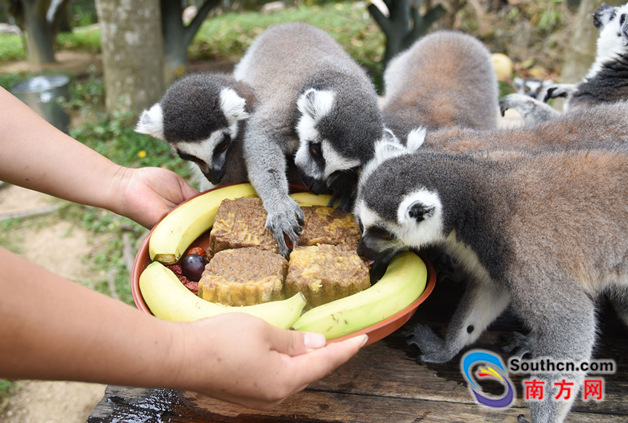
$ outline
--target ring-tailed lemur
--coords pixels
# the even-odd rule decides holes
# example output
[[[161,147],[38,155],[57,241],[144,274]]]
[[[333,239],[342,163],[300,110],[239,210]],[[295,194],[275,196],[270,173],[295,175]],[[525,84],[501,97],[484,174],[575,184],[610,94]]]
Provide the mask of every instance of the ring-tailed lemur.
[[[553,80],[542,80],[538,78],[530,77],[523,78],[515,77],[512,84],[516,92],[534,98],[538,100],[543,101],[547,92],[547,88],[553,85]]]
[[[384,73],[385,97],[382,110],[385,125],[404,143],[408,142],[406,138],[420,127],[429,130],[452,126],[485,129],[495,127],[499,116],[497,79],[488,49],[477,39],[464,33],[451,31],[437,31],[418,40],[409,49],[395,57],[389,64]]]
[[[582,108],[560,115],[555,119],[537,124],[511,128],[499,128],[487,130],[478,130],[466,128],[445,128],[434,131],[427,131],[421,148],[443,152],[468,153],[490,150],[520,150],[553,149],[558,151],[567,149],[628,147],[628,100],[616,103],[596,105],[590,108]],[[414,145],[420,144],[418,137]]]
[[[512,108],[517,110],[524,118],[526,123],[533,124],[555,118],[560,112],[544,102],[551,98],[562,97],[567,97],[564,107],[565,112],[597,104],[628,100],[628,4],[616,7],[605,5],[600,6],[593,15],[593,23],[600,31],[597,43],[596,59],[590,68],[583,81],[577,84],[554,84],[548,87],[545,97],[542,102],[520,94],[509,94],[500,100],[500,106],[502,113],[506,110]]]
[[[147,134],[166,141],[181,158],[193,162],[206,178],[200,178],[201,191],[220,184],[248,181],[248,178],[242,156],[242,136],[245,121],[255,106],[255,96],[250,87],[226,74],[201,73],[188,75],[178,80],[170,86],[160,101],[142,113],[135,129],[139,133]]]
[[[624,321],[628,324],[628,184],[628,152],[624,150],[588,150],[479,156],[423,151],[411,152],[396,143],[383,143],[377,146],[376,159],[365,168],[361,177],[354,212],[363,231],[357,253],[372,260],[387,260],[399,250],[409,247],[419,249],[432,245],[441,245],[460,261],[473,277],[451,321],[444,340],[421,324],[413,330],[412,341],[421,348],[423,362],[447,362],[475,340],[509,305],[531,331],[528,346],[534,358],[545,357],[576,362],[591,359],[596,329],[595,301],[602,293],[615,292],[615,304]],[[548,394],[544,400],[530,402],[532,422],[562,423],[574,400],[556,401]],[[581,386],[585,374],[556,373],[541,376],[551,387],[555,380],[568,379]]]
[[[332,192],[332,203],[339,199],[338,208],[350,209],[355,195],[358,171],[374,154],[374,144],[385,136],[383,123],[374,85],[366,73],[331,36],[319,29],[303,23],[289,23],[271,27],[256,38],[236,67],[234,73],[235,78],[250,85],[255,91],[258,104],[246,123],[243,141],[244,155],[250,181],[261,198],[268,215],[266,223],[284,256],[290,252],[285,237],[296,246],[304,216],[296,202],[289,197],[287,171],[289,161],[293,160],[303,181],[313,193]]]

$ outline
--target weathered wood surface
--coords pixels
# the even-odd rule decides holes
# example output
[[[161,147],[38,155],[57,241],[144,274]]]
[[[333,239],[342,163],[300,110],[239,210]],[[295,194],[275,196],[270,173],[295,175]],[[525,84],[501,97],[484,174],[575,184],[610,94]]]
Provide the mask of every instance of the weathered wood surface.
[[[527,404],[523,399],[522,377],[510,375],[518,393],[518,399],[511,408],[503,410],[488,409],[475,403],[460,371],[458,356],[449,363],[441,365],[424,365],[416,363],[420,352],[416,347],[408,345],[404,332],[418,322],[429,324],[442,334],[461,294],[461,285],[437,283],[435,290],[406,325],[388,337],[364,348],[354,358],[331,374],[290,398],[271,411],[262,412],[233,405],[192,393],[160,389],[149,389],[108,386],[104,397],[88,419],[88,423],[137,422],[299,422],[307,423],[354,422],[362,423],[421,422],[515,422],[518,414],[528,415]],[[594,357],[616,360],[618,373],[604,376],[606,386],[604,400],[600,402],[577,400],[567,422],[628,422],[628,329],[623,326],[611,310],[600,313],[600,341]],[[505,342],[502,337],[522,328],[512,316],[506,313],[469,349],[482,348],[498,353]]]

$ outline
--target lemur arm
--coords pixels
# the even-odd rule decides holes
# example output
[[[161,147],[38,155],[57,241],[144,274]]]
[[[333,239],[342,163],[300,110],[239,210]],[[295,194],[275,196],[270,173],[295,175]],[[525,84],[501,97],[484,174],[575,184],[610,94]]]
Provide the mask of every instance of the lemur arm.
[[[267,214],[266,226],[271,232],[279,247],[279,253],[285,257],[289,255],[291,248],[287,245],[285,237],[287,236],[292,246],[297,244],[304,220],[304,215],[298,204],[289,195],[289,189],[287,175],[287,166],[285,154],[279,143],[279,138],[269,126],[270,124],[254,117],[247,124],[243,146],[249,180],[262,201]]]
[[[499,101],[501,113],[504,114],[507,109],[515,109],[522,115],[526,124],[534,124],[544,122],[553,119],[559,115],[559,112],[547,104],[526,95],[520,94],[508,94]]]
[[[425,362],[442,363],[447,362],[455,356],[466,346],[477,340],[480,335],[505,309],[509,302],[509,295],[505,289],[490,282],[469,281],[467,288],[458,306],[450,323],[445,339],[441,339],[428,327],[424,325],[417,325],[413,330],[412,337],[410,343],[418,346],[422,352],[421,361]]]

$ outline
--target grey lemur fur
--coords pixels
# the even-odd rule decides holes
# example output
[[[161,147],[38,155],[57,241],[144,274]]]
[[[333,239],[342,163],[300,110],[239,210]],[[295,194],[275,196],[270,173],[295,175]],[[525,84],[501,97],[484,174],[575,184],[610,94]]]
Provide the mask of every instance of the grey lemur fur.
[[[394,57],[384,72],[385,96],[382,111],[385,125],[405,144],[409,135],[420,128],[429,130],[452,126],[485,129],[496,127],[498,115],[498,85],[489,50],[477,39],[464,33],[452,31],[438,31],[420,38],[409,49]]]
[[[187,75],[173,83],[168,89],[160,101],[142,113],[136,127],[137,132],[147,134],[166,141],[180,157],[195,164],[194,168],[198,169],[205,177],[200,179],[200,186],[203,191],[217,185],[229,183],[248,181],[248,177],[242,156],[242,137],[245,122],[255,106],[255,94],[246,84],[236,81],[231,75],[223,74],[201,73]]]
[[[628,151],[610,149],[475,156],[427,151],[410,152],[397,144],[382,142],[373,162],[366,167],[361,177],[354,213],[364,231],[357,250],[362,257],[386,261],[396,252],[407,247],[419,249],[433,245],[445,247],[473,276],[450,323],[445,339],[440,338],[427,326],[419,325],[413,331],[413,342],[421,348],[423,362],[448,362],[476,339],[509,305],[530,330],[529,347],[533,358],[549,357],[555,360],[581,361],[590,359],[596,336],[596,298],[607,292],[614,292],[614,302],[624,321],[628,323],[628,189]],[[575,399],[555,402],[549,393],[544,400],[529,403],[533,423],[555,423],[564,421]],[[584,374],[552,373],[540,376],[550,386],[563,378],[573,381],[577,390],[582,385]]]
[[[289,197],[288,180],[286,176],[289,161],[293,159],[303,183],[314,193],[332,192],[332,202],[339,200],[338,208],[350,210],[355,193],[359,169],[374,155],[374,144],[385,136],[375,88],[365,71],[324,31],[303,23],[290,23],[271,27],[257,37],[235,68],[234,77],[254,88],[258,104],[246,123],[243,142],[244,156],[250,181],[261,198],[268,214],[266,225],[279,245],[280,253],[286,257],[290,250],[285,238],[293,245],[297,243],[304,215],[296,202]]]
[[[520,94],[509,94],[500,100],[500,106],[502,113],[506,110],[512,108],[517,110],[524,118],[525,122],[533,124],[555,118],[560,112],[544,102],[557,97],[567,97],[563,112],[589,107],[596,104],[628,100],[628,4],[616,7],[605,5],[600,6],[593,15],[593,24],[599,29],[600,33],[597,42],[596,58],[585,77],[579,84],[554,84],[549,86],[542,102]]]
[[[483,130],[464,128],[445,128],[434,131],[427,131],[421,148],[444,152],[463,153],[471,153],[487,150],[527,150],[550,149],[559,150],[583,148],[603,148],[617,146],[628,147],[628,101],[597,105],[590,108],[582,108],[560,115],[554,119],[534,125],[524,125],[520,127]],[[420,144],[420,140],[416,139],[415,145]]]

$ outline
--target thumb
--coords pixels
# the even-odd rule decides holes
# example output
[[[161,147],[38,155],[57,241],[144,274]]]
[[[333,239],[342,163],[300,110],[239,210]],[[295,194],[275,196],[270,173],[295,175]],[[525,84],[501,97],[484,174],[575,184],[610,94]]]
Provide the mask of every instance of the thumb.
[[[290,330],[277,330],[273,332],[271,340],[271,348],[276,351],[290,356],[294,356],[306,353],[315,349],[322,348],[326,343],[325,335],[309,332],[302,332]]]

